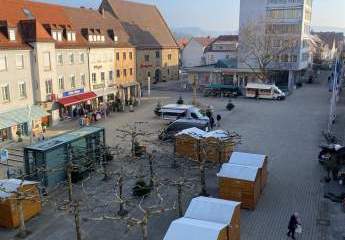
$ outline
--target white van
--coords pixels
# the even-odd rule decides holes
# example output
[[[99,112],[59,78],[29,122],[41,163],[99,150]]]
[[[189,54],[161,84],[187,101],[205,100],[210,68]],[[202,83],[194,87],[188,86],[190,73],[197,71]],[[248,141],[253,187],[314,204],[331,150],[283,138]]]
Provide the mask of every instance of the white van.
[[[189,119],[203,120],[209,122],[209,117],[205,116],[202,114],[200,109],[192,105],[191,105],[169,104],[162,107],[157,111],[155,112],[157,116],[161,117],[162,119],[171,121],[175,121],[178,119],[185,118]]]
[[[267,99],[280,100],[284,100],[286,96],[284,92],[279,89],[276,85],[265,84],[255,83],[248,83],[246,87],[246,97],[249,98],[256,98]]]

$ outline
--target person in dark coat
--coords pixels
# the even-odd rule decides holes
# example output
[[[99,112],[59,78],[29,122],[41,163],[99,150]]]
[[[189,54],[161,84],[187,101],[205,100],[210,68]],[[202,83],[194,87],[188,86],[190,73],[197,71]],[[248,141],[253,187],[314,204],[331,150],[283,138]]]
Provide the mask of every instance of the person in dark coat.
[[[290,237],[291,235],[292,239],[295,239],[295,232],[298,225],[298,213],[294,213],[291,217],[288,225],[289,232],[288,230],[287,236]]]
[[[220,127],[220,122],[222,118],[220,114],[218,114],[216,118],[217,122],[217,127]]]
[[[213,129],[214,127],[215,121],[212,115],[209,117],[210,121],[210,128]]]

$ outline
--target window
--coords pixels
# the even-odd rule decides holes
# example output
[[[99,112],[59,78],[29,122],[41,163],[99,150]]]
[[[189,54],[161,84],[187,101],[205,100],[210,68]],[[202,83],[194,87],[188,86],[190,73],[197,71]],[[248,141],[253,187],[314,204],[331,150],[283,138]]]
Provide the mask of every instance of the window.
[[[101,81],[104,82],[105,80],[105,73],[103,72],[101,72]]]
[[[76,33],[74,32],[72,32],[72,41],[76,41]]]
[[[168,75],[170,75],[170,69],[168,69],[167,72]]]
[[[80,53],[80,63],[84,64],[83,63],[85,62],[85,54],[84,53]]]
[[[51,70],[51,65],[50,52],[44,52],[43,54],[43,58],[44,70],[48,71]]]
[[[2,100],[6,102],[9,101],[10,101],[10,94],[9,85],[4,85],[6,86],[2,86],[1,89],[2,96]]]
[[[117,78],[120,78],[121,75],[120,70],[117,70],[116,73]]]
[[[70,41],[76,41],[76,33],[74,32],[67,32],[67,40]]]
[[[297,55],[293,55],[289,58],[291,58],[290,61],[293,62],[297,62]]]
[[[52,92],[52,80],[46,80],[45,83],[46,90],[46,94],[51,94]]]
[[[172,54],[168,54],[168,60],[172,60]]]
[[[123,55],[123,60],[126,60],[126,52],[124,52]]]
[[[10,41],[15,41],[16,39],[16,30],[14,29],[9,29],[9,37]]]
[[[86,79],[85,74],[81,74],[80,77],[81,81],[81,85],[85,87],[86,85]]]
[[[105,38],[102,34],[101,39],[102,40],[100,41],[105,42]]]
[[[57,32],[56,31],[52,31],[52,36],[54,40],[57,40]]]
[[[145,55],[145,61],[148,62],[150,61],[150,59],[149,55]]]
[[[93,37],[94,36],[90,35],[88,37],[89,42],[93,42]]]
[[[19,95],[22,99],[23,98],[27,96],[26,93],[26,84],[25,82],[21,82],[20,84],[19,82]]]
[[[127,70],[125,68],[123,71],[124,76],[126,77],[127,75]]]
[[[113,71],[109,71],[109,80],[112,81],[114,80],[114,76]]]
[[[131,52],[129,52],[129,59],[132,60],[133,58],[133,53]]]
[[[130,68],[130,73],[131,77],[133,74],[133,70],[134,69]]]
[[[97,82],[96,73],[92,73],[92,83],[96,84],[95,83]]]
[[[20,54],[17,54],[16,57],[16,68],[19,69],[23,69],[24,67],[24,55]]]
[[[63,55],[62,54],[58,54],[57,57],[57,64],[59,65],[63,65]]]
[[[71,84],[71,88],[76,88],[76,86],[75,75],[71,75],[70,80]]]
[[[58,32],[57,33],[57,41],[62,41],[62,32],[60,31]]]
[[[117,51],[116,56],[116,60],[119,61],[120,59],[120,55]]]
[[[158,51],[156,51],[156,58],[160,58],[160,52]]]
[[[7,63],[6,56],[4,55],[0,55],[0,71],[4,71],[7,70]]]
[[[63,90],[64,88],[64,77],[62,76],[61,75],[58,79],[58,85],[60,90]]]
[[[74,64],[74,55],[75,54],[71,53],[69,55],[69,62],[70,64]]]

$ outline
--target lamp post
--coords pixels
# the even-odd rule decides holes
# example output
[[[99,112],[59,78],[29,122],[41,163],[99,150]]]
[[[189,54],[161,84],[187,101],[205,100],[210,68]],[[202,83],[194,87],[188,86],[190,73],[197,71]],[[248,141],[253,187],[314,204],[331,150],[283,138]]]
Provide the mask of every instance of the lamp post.
[[[33,142],[33,132],[32,125],[33,127],[32,121],[31,110],[31,106],[29,105],[27,105],[28,109],[28,129],[30,136],[30,146]]]
[[[151,94],[151,79],[149,75],[147,79],[148,81],[148,96],[152,95]]]

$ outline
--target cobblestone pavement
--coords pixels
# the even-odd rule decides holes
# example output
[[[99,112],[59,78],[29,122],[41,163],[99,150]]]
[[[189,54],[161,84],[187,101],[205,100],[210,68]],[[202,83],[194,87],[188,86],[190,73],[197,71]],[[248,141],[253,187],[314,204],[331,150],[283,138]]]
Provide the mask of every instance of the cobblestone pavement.
[[[269,158],[269,175],[268,184],[255,211],[249,211],[243,210],[241,214],[241,239],[248,240],[277,240],[286,239],[287,224],[291,214],[296,211],[300,213],[303,223],[304,232],[298,239],[314,240],[321,239],[322,230],[318,222],[324,216],[322,210],[322,196],[323,190],[321,180],[323,173],[317,161],[318,146],[321,140],[321,130],[327,126],[329,103],[329,95],[325,84],[316,83],[299,88],[285,101],[279,102],[275,101],[253,100],[241,98],[233,100],[236,107],[232,112],[226,112],[225,107],[228,99],[206,98],[199,98],[202,103],[214,106],[216,112],[222,115],[221,127],[228,130],[238,132],[243,138],[243,143],[237,148],[243,151],[267,154]],[[107,141],[111,144],[117,142],[114,137],[113,130],[131,122],[140,121],[149,121],[151,130],[162,127],[162,122],[154,117],[152,110],[158,100],[164,103],[176,101],[181,94],[187,102],[191,100],[188,93],[178,93],[162,91],[153,91],[153,98],[144,100],[141,107],[133,113],[117,114],[98,124],[105,127],[107,131]],[[74,239],[73,226],[73,221],[71,217],[64,217],[58,213],[51,217],[44,213],[40,216],[29,222],[28,227],[36,232],[29,239]],[[84,236],[88,239],[123,239],[118,232],[119,226],[115,227],[113,223],[105,222],[101,224],[82,223]],[[176,218],[176,214],[168,213],[150,220],[150,240],[161,240],[165,233],[171,221]],[[208,171],[208,190],[213,196],[217,196],[217,183],[215,175],[216,170]],[[0,239],[9,239],[12,233],[0,231]],[[132,240],[141,239],[132,234],[124,239]]]

